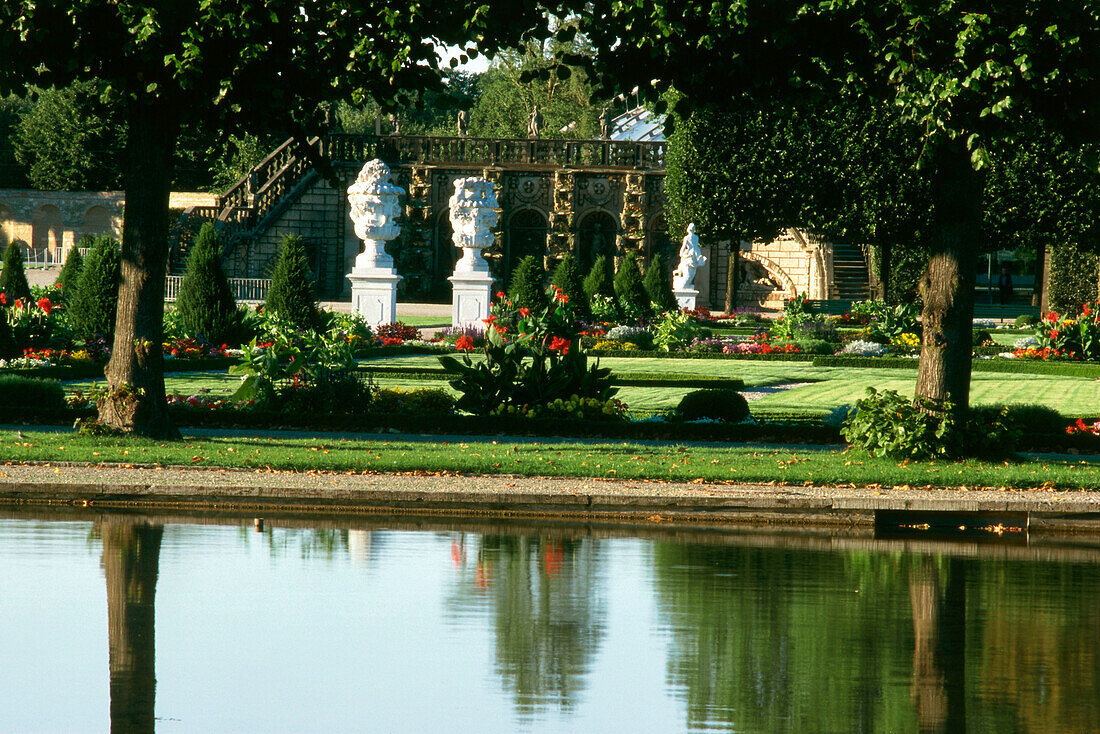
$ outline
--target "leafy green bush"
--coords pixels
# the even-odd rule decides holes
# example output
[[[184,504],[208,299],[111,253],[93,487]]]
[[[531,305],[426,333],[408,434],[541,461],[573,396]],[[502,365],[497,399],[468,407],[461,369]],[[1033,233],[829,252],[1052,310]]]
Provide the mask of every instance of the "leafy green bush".
[[[0,376],[0,407],[23,407],[46,411],[60,411],[66,408],[64,393],[60,381],[14,375]]]
[[[990,333],[987,329],[974,329],[972,333],[972,346],[976,347],[993,345],[995,343]]]
[[[1017,317],[1014,324],[1016,328],[1026,328],[1036,326],[1040,320],[1039,316],[1035,314],[1023,314]]]
[[[647,267],[643,284],[650,301],[655,307],[657,313],[662,313],[678,309],[678,304],[671,288],[671,282],[666,271],[664,262],[661,253],[656,253]]]
[[[608,298],[614,298],[615,294],[611,269],[611,262],[606,256],[602,255],[595,260],[589,273],[586,277],[583,285],[587,300],[591,303],[596,295]]]
[[[9,359],[13,357],[17,357],[21,355],[21,344],[16,338],[13,327],[9,322],[8,312],[8,307],[0,304],[0,359]]]
[[[1048,294],[1050,307],[1056,311],[1076,313],[1083,305],[1096,301],[1098,296],[1097,283],[1098,262],[1100,262],[1100,255],[1089,251],[1088,246],[1069,243],[1061,243],[1050,249],[1050,266],[1048,282],[1049,290]]]
[[[280,252],[272,273],[272,281],[265,302],[265,311],[275,314],[301,328],[314,328],[318,320],[318,316],[312,278],[310,273],[305,242],[297,235],[288,235],[283,238]]]
[[[662,351],[667,352],[677,351],[684,348],[694,339],[702,334],[702,328],[697,320],[692,314],[681,311],[669,311],[661,315],[654,328],[653,344]]]
[[[550,280],[550,284],[559,288],[567,295],[572,303],[576,304],[582,312],[587,311],[588,298],[584,288],[584,284],[576,258],[571,254],[566,254],[554,270]]]
[[[612,297],[596,294],[590,298],[589,305],[590,312],[594,320],[601,322],[618,322],[621,318],[621,313],[616,300]]]
[[[1003,410],[1005,414],[1005,420],[1022,432],[1029,434],[1050,436],[1055,435],[1060,437],[1066,434],[1066,426],[1069,421],[1058,411],[1047,406],[1028,404],[1011,404],[999,409],[986,406],[981,406],[970,409],[988,420],[992,419]]]
[[[121,256],[118,244],[113,238],[105,236],[97,238],[85,262],[74,292],[66,310],[70,325],[77,336],[87,339],[99,334],[110,339],[114,332],[119,286]]]
[[[545,276],[540,258],[530,255],[523,258],[512,272],[509,285],[508,296],[515,308],[537,309],[543,307],[546,302],[545,289],[543,282]]]
[[[675,416],[683,420],[694,420],[707,419],[733,423],[744,421],[750,414],[748,403],[739,391],[728,389],[703,389],[685,394],[675,410]]]
[[[794,342],[802,353],[816,355],[832,355],[836,350],[836,343],[817,339],[801,339]]]
[[[57,284],[61,291],[62,298],[66,301],[71,301],[83,270],[84,260],[75,246],[69,253],[58,276]],[[94,238],[87,235],[81,238],[81,242],[87,241],[89,249],[94,243]]]
[[[10,304],[17,299],[24,301],[29,301],[31,297],[30,289],[25,272],[21,245],[14,241],[9,243],[4,253],[3,266],[0,276],[0,291],[6,295]]]
[[[647,317],[651,310],[649,303],[649,296],[646,291],[643,283],[637,259],[633,252],[629,252],[623,259],[615,276],[614,283],[615,294],[620,308],[626,318],[635,320]]]
[[[231,343],[236,337],[239,344],[240,316],[222,265],[222,247],[213,222],[206,222],[202,226],[189,255],[187,267],[176,303],[180,327],[186,335],[203,338],[212,344]]]
[[[807,295],[804,291],[797,296],[786,300],[784,303],[784,316],[796,321],[800,321],[813,315],[813,310]]]
[[[852,447],[865,450],[873,456],[900,459],[923,460],[938,457],[982,456],[1012,454],[1019,436],[1019,431],[1008,418],[1008,409],[1002,409],[996,414],[979,410],[970,412],[964,420],[958,420],[949,402],[939,407],[925,402],[925,411],[893,390],[878,392],[873,388],[867,388],[867,397],[858,401],[841,431],[842,435]]]
[[[902,303],[892,307],[883,305],[872,318],[869,330],[869,336],[872,340],[887,344],[893,339],[904,332],[918,333],[918,325],[917,320],[919,312],[915,305],[908,303]]]
[[[413,415],[417,416],[454,415],[456,398],[445,390],[437,388],[429,388],[406,390],[395,388],[377,388],[370,393],[370,412],[380,415]]]

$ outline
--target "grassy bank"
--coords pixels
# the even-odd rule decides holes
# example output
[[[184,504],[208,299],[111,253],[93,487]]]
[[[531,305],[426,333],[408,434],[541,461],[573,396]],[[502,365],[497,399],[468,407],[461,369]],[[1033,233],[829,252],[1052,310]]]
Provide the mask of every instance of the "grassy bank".
[[[676,445],[658,446],[619,442],[567,443],[475,440],[450,442],[371,439],[191,437],[179,442],[83,437],[68,433],[30,433],[21,438],[13,431],[0,431],[0,460],[10,462],[74,462],[175,465],[245,469],[341,472],[407,472],[586,477],[651,480],[838,485],[971,487],[1100,489],[1100,465],[1083,460],[996,462],[895,462],[837,450],[766,449],[750,446],[719,448]]]

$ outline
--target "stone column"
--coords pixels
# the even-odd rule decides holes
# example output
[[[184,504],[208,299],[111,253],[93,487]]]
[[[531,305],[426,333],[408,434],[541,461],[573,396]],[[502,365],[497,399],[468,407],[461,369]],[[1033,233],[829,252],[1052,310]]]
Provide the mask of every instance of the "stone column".
[[[477,325],[490,314],[492,279],[488,264],[482,255],[482,250],[492,246],[495,238],[492,230],[499,218],[498,205],[492,182],[481,178],[469,177],[454,181],[455,190],[449,202],[454,245],[462,249],[462,257],[456,264],[454,273],[449,279],[453,286],[452,324],[456,326]]]
[[[358,254],[351,272],[347,277],[352,284],[352,300],[354,311],[359,314],[372,326],[396,322],[396,286],[401,279],[394,270],[392,258],[384,249],[386,243],[398,236],[401,227],[395,222],[400,214],[399,197],[405,193],[403,189],[392,184],[388,167],[378,158],[365,164],[356,181],[347,191],[355,234],[364,244],[363,251]]]

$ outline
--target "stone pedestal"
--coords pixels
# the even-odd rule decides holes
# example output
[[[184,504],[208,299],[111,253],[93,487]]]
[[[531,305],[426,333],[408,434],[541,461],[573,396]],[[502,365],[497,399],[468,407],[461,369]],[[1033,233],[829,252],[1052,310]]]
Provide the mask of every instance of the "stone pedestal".
[[[460,273],[448,278],[453,288],[452,313],[452,325],[457,326],[484,326],[482,321],[489,316],[492,292],[492,278],[486,273]]]
[[[449,279],[453,287],[452,310],[452,325],[457,326],[480,325],[481,321],[489,316],[493,281],[488,265],[482,254],[482,250],[492,245],[494,237],[491,230],[499,216],[493,184],[488,180],[470,177],[454,181],[455,192],[449,200],[450,216],[455,246],[461,248],[463,254],[456,264],[454,272]]]
[[[402,279],[391,270],[363,268],[355,267],[347,277],[351,284],[353,311],[358,314],[371,326],[394,323],[396,319],[396,295],[397,283]]]
[[[685,309],[692,310],[696,308],[697,301],[699,294],[699,290],[693,289],[674,289],[673,292],[678,304],[681,309]]]

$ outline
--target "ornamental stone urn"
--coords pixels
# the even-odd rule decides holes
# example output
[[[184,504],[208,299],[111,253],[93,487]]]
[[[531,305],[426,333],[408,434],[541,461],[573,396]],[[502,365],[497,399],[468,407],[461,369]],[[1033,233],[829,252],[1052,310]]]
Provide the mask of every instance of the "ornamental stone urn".
[[[385,244],[399,236],[401,229],[396,221],[401,212],[399,199],[406,191],[390,182],[391,171],[380,159],[374,159],[365,164],[353,185],[348,188],[348,197],[355,234],[363,243],[363,248],[356,258],[351,272],[347,277],[352,285],[352,301],[354,310],[373,326],[396,322],[396,286],[401,279],[394,270],[392,257],[385,251]]]
[[[493,245],[494,237],[492,230],[499,218],[499,209],[492,182],[482,178],[470,177],[456,180],[449,203],[454,245],[462,250],[462,255],[456,264],[454,272],[449,279],[453,287],[452,312],[452,324],[456,326],[480,325],[481,320],[488,317],[491,304],[492,275],[481,251]]]

